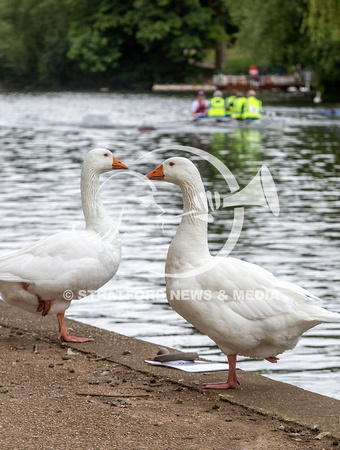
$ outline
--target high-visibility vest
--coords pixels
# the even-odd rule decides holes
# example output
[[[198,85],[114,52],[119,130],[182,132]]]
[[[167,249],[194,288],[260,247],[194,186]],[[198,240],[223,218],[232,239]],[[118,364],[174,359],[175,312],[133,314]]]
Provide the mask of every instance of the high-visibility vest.
[[[225,101],[222,97],[215,97],[210,100],[210,106],[208,112],[208,116],[226,116]]]
[[[232,115],[233,109],[233,103],[234,101],[237,97],[234,95],[230,95],[226,100],[226,107],[228,107],[227,110],[226,115]]]
[[[253,96],[250,96],[246,101],[244,106],[244,110],[242,118],[247,119],[257,119],[261,117],[262,106],[262,102]]]
[[[238,97],[233,101],[233,105],[231,113],[233,118],[238,119],[242,119],[243,117],[244,105],[246,101],[246,98],[244,97]]]

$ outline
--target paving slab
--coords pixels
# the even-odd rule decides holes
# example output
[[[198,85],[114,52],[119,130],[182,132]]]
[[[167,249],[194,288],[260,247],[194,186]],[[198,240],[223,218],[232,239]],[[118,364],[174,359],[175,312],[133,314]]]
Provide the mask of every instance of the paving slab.
[[[80,344],[60,343],[57,338],[57,317],[42,317],[30,314],[0,302],[0,341],[2,354],[0,372],[0,405],[3,412],[0,440],[5,437],[3,425],[17,410],[13,407],[20,405],[23,419],[17,426],[26,438],[17,433],[12,421],[6,425],[8,442],[3,442],[0,448],[38,448],[44,442],[43,448],[59,448],[65,438],[58,431],[63,424],[70,433],[70,422],[78,434],[68,436],[69,448],[107,449],[162,448],[240,448],[244,449],[267,448],[334,448],[340,445],[340,401],[324,396],[250,372],[239,371],[240,388],[232,390],[203,390],[202,386],[205,381],[225,381],[227,372],[191,373],[151,365],[144,362],[157,354],[161,346],[66,319],[67,325],[74,335],[94,338],[93,342]],[[43,432],[29,428],[30,415],[37,424],[45,414],[48,420],[39,425]],[[91,407],[91,421],[96,417],[106,417],[95,425],[87,422],[85,409]],[[108,424],[106,415],[120,422],[121,435],[117,430],[117,423]],[[107,441],[109,431],[115,435],[115,444]],[[113,411],[116,398],[120,399],[120,407]],[[60,410],[54,403],[54,396],[61,402]],[[121,398],[129,399],[125,409]],[[232,439],[232,444],[225,446],[226,439]],[[41,404],[37,394],[41,389]],[[6,409],[11,412],[6,418]]]

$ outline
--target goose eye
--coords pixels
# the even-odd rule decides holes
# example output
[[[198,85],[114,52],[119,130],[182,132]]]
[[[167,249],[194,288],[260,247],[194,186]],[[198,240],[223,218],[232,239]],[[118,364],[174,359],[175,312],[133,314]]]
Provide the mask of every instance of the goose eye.
[[[174,162],[170,162],[169,164],[170,166],[174,166],[176,164]]]
[[[104,156],[107,157],[109,156],[108,153],[105,153]]]

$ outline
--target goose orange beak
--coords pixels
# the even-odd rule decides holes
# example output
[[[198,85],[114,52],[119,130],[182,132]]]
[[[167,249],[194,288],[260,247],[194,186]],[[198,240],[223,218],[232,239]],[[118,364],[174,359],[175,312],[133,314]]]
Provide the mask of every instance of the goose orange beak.
[[[113,160],[112,169],[128,169],[128,166],[120,161],[114,156],[113,155]]]
[[[147,174],[146,177],[150,179],[151,180],[163,180],[164,178],[163,168],[163,164],[162,164],[154,170]]]

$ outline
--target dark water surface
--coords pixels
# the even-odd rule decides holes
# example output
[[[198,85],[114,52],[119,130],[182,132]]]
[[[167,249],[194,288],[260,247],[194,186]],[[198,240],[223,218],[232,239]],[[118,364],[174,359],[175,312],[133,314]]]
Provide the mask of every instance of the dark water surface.
[[[165,297],[163,273],[168,246],[180,220],[182,201],[179,189],[166,183],[155,183],[152,189],[136,173],[146,174],[167,158],[177,153],[196,161],[208,192],[230,195],[230,189],[218,171],[200,157],[176,151],[148,153],[158,148],[176,144],[199,148],[215,156],[227,166],[242,188],[249,183],[264,163],[268,167],[275,181],[280,203],[280,213],[277,218],[264,206],[245,206],[242,231],[231,255],[263,266],[285,280],[296,282],[322,299],[324,308],[340,312],[340,121],[327,119],[320,114],[322,107],[283,98],[264,101],[265,111],[286,118],[285,132],[229,129],[218,126],[197,127],[191,124],[189,118],[190,95],[82,93],[0,94],[0,150],[1,154],[0,205],[1,254],[18,249],[34,240],[74,226],[83,226],[79,187],[80,167],[85,154],[94,147],[107,147],[132,169],[108,179],[108,174],[103,176],[102,198],[112,217],[118,221],[121,215],[120,229],[123,236],[123,257],[117,276],[96,294],[81,301],[73,302],[67,313],[68,317],[103,328],[171,347],[198,351],[203,356],[219,361],[226,359],[210,339],[195,330],[169,307]],[[272,378],[340,399],[340,323],[321,325],[304,334],[297,347],[281,356],[278,364],[239,358],[238,366],[242,369],[259,372]],[[209,224],[210,247],[213,254],[218,253],[228,239],[234,220],[233,208],[220,208],[211,201],[213,222]],[[138,126],[158,124],[156,130],[140,132]]]

